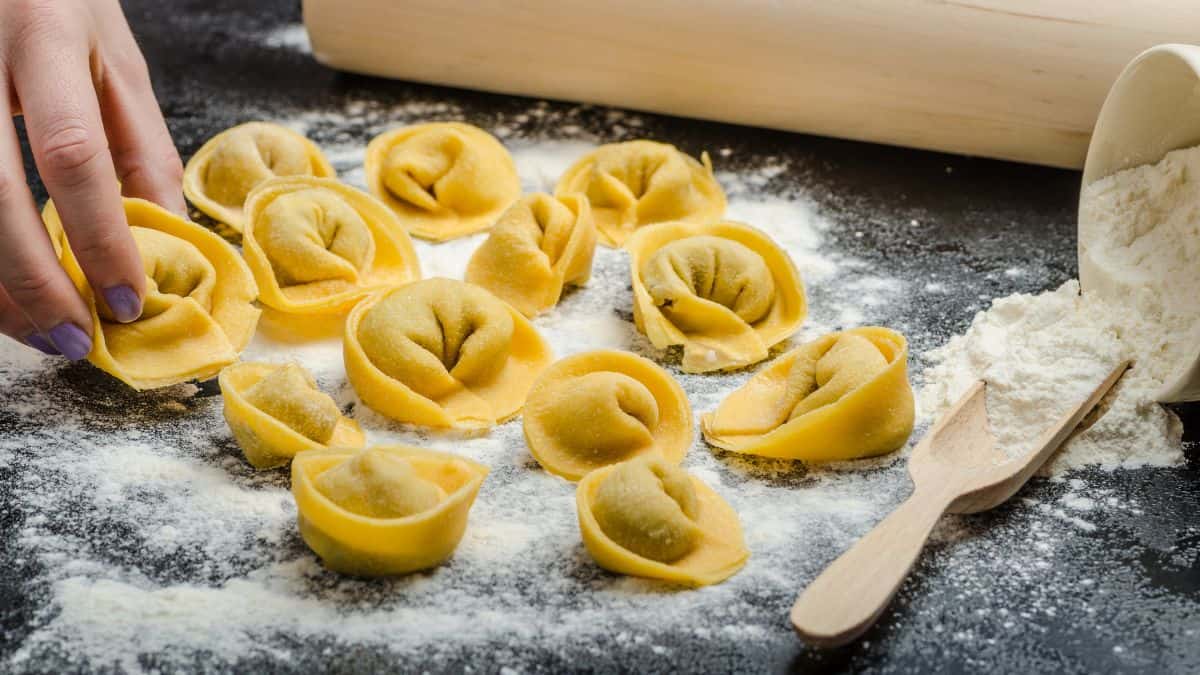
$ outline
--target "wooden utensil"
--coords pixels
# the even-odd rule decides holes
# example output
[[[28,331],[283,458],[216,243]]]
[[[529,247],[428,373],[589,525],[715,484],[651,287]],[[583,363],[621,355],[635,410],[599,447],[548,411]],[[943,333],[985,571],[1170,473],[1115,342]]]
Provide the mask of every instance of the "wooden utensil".
[[[977,382],[914,448],[909,461],[909,471],[915,486],[911,496],[831,565],[800,594],[791,612],[792,625],[804,640],[814,646],[829,647],[844,645],[863,634],[885,609],[916,560],[936,522],[943,513],[973,513],[993,508],[1013,496],[1073,431],[1130,366],[1128,361],[1117,366],[1084,401],[1066,412],[1022,458],[1009,459],[997,449],[987,419],[985,382]]]
[[[1110,84],[1129,60],[1155,43],[1195,41],[1200,5],[1193,0],[1156,0],[1150,4],[1125,0],[989,0],[925,2],[885,0],[845,2],[746,0],[735,2],[608,0],[601,2],[437,0],[303,0],[303,11],[315,58],[333,67],[362,73],[506,93],[578,101],[886,143],[1070,167],[1081,167],[1094,121]]]

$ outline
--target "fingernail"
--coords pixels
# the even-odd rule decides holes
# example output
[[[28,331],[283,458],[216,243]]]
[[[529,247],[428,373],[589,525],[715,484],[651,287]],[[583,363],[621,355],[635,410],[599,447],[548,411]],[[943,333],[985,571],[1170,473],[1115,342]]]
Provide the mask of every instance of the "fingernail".
[[[58,325],[49,331],[49,337],[55,347],[67,358],[72,361],[78,361],[83,359],[90,353],[92,346],[92,339],[81,329],[72,323],[65,322]]]
[[[103,293],[105,301],[114,318],[121,323],[128,323],[136,320],[142,313],[142,303],[135,291],[129,285],[120,285],[104,289]]]
[[[60,356],[61,354],[50,342],[37,333],[33,333],[25,337],[25,342],[30,346],[47,355],[54,356]]]

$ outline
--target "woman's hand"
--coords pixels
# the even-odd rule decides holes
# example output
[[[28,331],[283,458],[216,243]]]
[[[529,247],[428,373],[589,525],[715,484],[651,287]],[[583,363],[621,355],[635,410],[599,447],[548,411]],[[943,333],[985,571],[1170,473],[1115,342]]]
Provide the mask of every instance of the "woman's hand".
[[[0,332],[45,352],[82,360],[90,350],[92,323],[88,308],[59,264],[27,184],[13,116],[23,114],[37,169],[60,215],[71,247],[94,290],[119,321],[134,321],[141,313],[145,274],[125,218],[117,182],[126,194],[151,200],[185,214],[181,188],[182,166],[158,107],[145,64],[117,0],[1,0],[0,5],[0,79],[10,96],[0,96],[0,187]]]

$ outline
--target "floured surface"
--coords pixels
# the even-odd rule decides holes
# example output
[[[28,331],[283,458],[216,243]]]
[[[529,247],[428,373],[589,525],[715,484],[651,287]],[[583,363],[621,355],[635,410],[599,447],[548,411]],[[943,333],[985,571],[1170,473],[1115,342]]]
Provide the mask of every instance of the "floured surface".
[[[947,519],[893,608],[862,644],[831,654],[813,653],[798,642],[785,620],[796,592],[907,494],[909,484],[897,457],[821,470],[714,455],[698,442],[686,464],[722,493],[741,514],[752,556],[746,569],[723,585],[688,592],[601,572],[580,545],[569,485],[540,471],[524,449],[518,421],[483,438],[459,439],[404,430],[357,406],[351,411],[375,440],[398,439],[450,449],[492,465],[456,558],[435,572],[392,581],[360,582],[325,572],[299,539],[284,471],[256,473],[245,464],[220,418],[219,394],[210,383],[136,395],[85,365],[71,366],[6,346],[0,352],[0,670],[26,673],[92,670],[303,672],[323,670],[541,672],[854,670],[860,672],[1193,670],[1200,591],[1190,577],[1200,547],[1195,469],[1081,470],[1051,481],[1038,480],[993,514]],[[805,275],[813,312],[801,335],[877,322],[904,332],[912,343],[914,380],[920,382],[927,352],[966,328],[972,314],[997,297],[1056,288],[1074,275],[1072,174],[568,105],[526,101],[337,76],[321,69],[283,39],[249,42],[227,39],[262,26],[264,36],[281,34],[268,7],[286,16],[295,3],[213,1],[198,9],[133,0],[125,4],[148,51],[172,129],[186,155],[215,131],[252,118],[281,119],[307,131],[327,149],[344,178],[356,183],[358,154],[374,131],[412,121],[464,119],[498,133],[516,154],[527,187],[549,186],[565,163],[593,144],[649,136],[676,143],[693,154],[708,149],[731,199],[731,214],[779,234]],[[602,249],[593,281],[538,322],[560,355],[611,345],[650,355],[646,341],[633,330],[623,254]],[[247,356],[300,359],[344,407],[352,403],[336,341],[271,345],[260,336]],[[749,376],[683,377],[669,364],[701,414]],[[425,274],[459,274],[476,239],[437,247],[420,244]]]
[[[698,440],[684,464],[723,494],[739,510],[753,555],[746,570],[727,583],[702,591],[674,592],[667,585],[613,576],[598,569],[581,548],[574,505],[574,486],[539,469],[526,449],[519,420],[500,426],[484,437],[468,438],[396,425],[358,403],[346,380],[339,337],[301,343],[273,339],[261,331],[243,356],[246,360],[299,361],[362,424],[371,443],[398,441],[454,451],[486,463],[493,469],[472,512],[470,528],[452,563],[433,573],[391,582],[355,582],[324,571],[295,535],[295,515],[284,470],[256,473],[243,462],[220,416],[219,397],[185,396],[196,388],[159,393],[179,432],[166,437],[144,418],[129,417],[127,427],[85,439],[83,456],[73,445],[30,458],[32,474],[55,477],[55,486],[21,492],[26,507],[49,512],[65,492],[81,497],[80,511],[101,510],[117,529],[133,531],[143,552],[153,557],[195,556],[195,569],[210,582],[146,576],[78,543],[49,535],[36,521],[20,537],[41,559],[71,561],[53,573],[51,588],[61,613],[31,637],[14,661],[25,664],[65,641],[81,651],[135,669],[137,662],[113,649],[134,639],[148,652],[207,649],[232,657],[257,650],[258,633],[276,631],[382,644],[400,652],[428,649],[431,643],[480,643],[529,631],[568,640],[611,634],[615,623],[688,629],[694,614],[721,611],[762,586],[794,587],[782,569],[798,543],[820,532],[830,548],[845,548],[906,490],[895,471],[815,471],[798,492],[786,478],[778,485],[761,479],[782,469],[785,477],[804,475],[784,464],[767,466],[716,456]],[[750,222],[776,239],[795,259],[807,284],[831,293],[814,307],[801,335],[810,338],[842,326],[840,318],[862,311],[864,297],[886,302],[905,292],[902,280],[876,276],[866,264],[822,247],[829,225],[806,197],[770,195],[756,186],[780,169],[769,164],[752,172],[720,174],[730,198],[729,218]],[[656,352],[633,326],[627,253],[600,246],[590,284],[568,292],[558,307],[534,321],[558,357],[598,348],[624,349],[677,365],[679,356]],[[514,141],[511,146],[527,190],[552,191],[555,179],[588,143]],[[486,234],[442,244],[416,242],[424,273],[460,278],[470,254]],[[751,373],[689,377],[674,369],[697,414],[711,409]],[[9,378],[37,380],[39,370],[54,364],[5,345]],[[361,144],[325,145],[348,181],[361,185]],[[312,134],[315,125],[305,117],[285,121]],[[86,411],[55,411],[86,426]],[[580,612],[581,594],[593,608]],[[114,383],[104,388],[128,397]],[[47,399],[34,407],[56,409]],[[866,465],[887,467],[887,459]]]

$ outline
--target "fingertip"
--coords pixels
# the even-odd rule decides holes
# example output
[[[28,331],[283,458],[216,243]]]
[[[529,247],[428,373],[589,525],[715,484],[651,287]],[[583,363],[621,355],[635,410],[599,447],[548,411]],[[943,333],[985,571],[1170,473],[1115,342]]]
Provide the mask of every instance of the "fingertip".
[[[91,351],[93,343],[89,334],[73,323],[63,322],[53,328],[49,331],[49,337],[54,347],[64,356],[72,361],[79,361],[85,359]]]
[[[47,340],[37,333],[32,333],[24,338],[24,342],[31,347],[49,356],[61,356],[61,353]]]
[[[101,292],[112,316],[120,323],[129,323],[138,319],[142,312],[142,299],[132,287],[123,284],[105,289]]]

